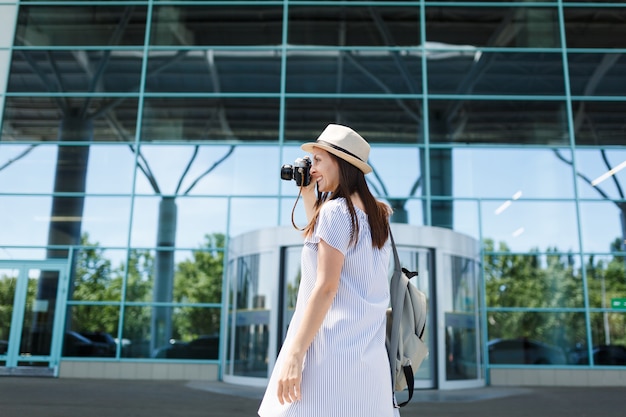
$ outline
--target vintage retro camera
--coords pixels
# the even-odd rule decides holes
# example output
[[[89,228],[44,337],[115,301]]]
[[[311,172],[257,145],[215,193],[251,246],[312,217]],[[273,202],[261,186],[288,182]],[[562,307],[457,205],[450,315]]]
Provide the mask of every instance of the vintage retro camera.
[[[310,184],[311,178],[310,171],[311,165],[311,161],[309,157],[305,156],[305,157],[296,159],[293,165],[286,164],[281,167],[281,179],[289,181],[290,180],[295,180],[298,186],[306,186]]]

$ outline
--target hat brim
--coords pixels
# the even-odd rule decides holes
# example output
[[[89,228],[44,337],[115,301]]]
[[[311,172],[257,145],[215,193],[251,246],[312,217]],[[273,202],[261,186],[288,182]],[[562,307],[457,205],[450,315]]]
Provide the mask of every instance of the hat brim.
[[[312,153],[314,148],[319,148],[324,150],[338,157],[355,166],[359,169],[365,174],[372,172],[371,166],[361,160],[342,151],[329,146],[322,143],[314,142],[309,142],[301,145],[301,149],[307,152]]]

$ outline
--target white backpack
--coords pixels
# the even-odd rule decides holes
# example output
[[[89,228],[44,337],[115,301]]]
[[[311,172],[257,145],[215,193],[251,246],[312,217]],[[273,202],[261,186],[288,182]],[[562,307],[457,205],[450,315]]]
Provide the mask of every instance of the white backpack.
[[[427,308],[426,296],[417,287],[410,283],[409,278],[416,276],[418,272],[411,272],[401,267],[399,258],[393,238],[390,231],[391,244],[393,249],[395,266],[390,285],[391,308],[387,312],[387,333],[386,346],[388,351],[391,370],[393,391],[401,391],[408,387],[409,395],[408,400],[396,406],[401,407],[405,405],[412,399],[414,388],[414,374],[428,354],[428,348],[423,339],[426,324]]]

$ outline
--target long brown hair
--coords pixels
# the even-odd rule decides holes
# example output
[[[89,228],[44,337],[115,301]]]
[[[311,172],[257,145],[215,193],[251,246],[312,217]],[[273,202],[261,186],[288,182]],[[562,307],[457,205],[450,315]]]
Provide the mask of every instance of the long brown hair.
[[[350,215],[352,227],[351,230],[350,243],[355,245],[358,240],[359,230],[359,226],[355,209],[350,196],[356,192],[362,201],[368,220],[371,232],[372,245],[377,248],[382,248],[387,240],[389,235],[389,223],[390,207],[384,203],[377,200],[370,191],[366,181],[364,173],[358,168],[333,154],[328,154],[338,163],[339,171],[339,183],[336,189],[332,192],[318,193],[317,199],[315,203],[315,211],[313,217],[304,229],[305,236],[311,236],[317,222],[322,204],[327,201],[339,198],[345,198]]]

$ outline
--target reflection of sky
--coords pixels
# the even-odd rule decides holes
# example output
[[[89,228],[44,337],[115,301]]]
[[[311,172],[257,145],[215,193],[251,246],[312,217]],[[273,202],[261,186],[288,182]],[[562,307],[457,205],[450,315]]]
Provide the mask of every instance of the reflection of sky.
[[[456,230],[478,238],[482,226],[482,237],[505,242],[514,251],[555,247],[562,251],[579,250],[575,204],[571,200],[575,194],[572,170],[549,149],[481,148],[459,148],[452,151],[453,196],[463,199],[454,202],[454,222]],[[291,224],[291,211],[297,192],[294,182],[279,180],[279,167],[304,154],[298,146],[286,146],[281,153],[276,147],[239,146],[231,156],[198,182],[188,195],[177,199],[178,213],[177,246],[195,248],[202,244],[204,233],[227,232],[234,236],[257,228]],[[131,199],[123,195],[132,192],[134,155],[127,145],[91,145],[86,192],[99,195],[86,197],[83,230],[89,232],[91,241],[106,246],[123,247],[127,244]],[[0,245],[46,245],[51,197],[0,197]],[[393,197],[406,197],[420,173],[419,150],[414,147],[377,147],[372,148],[370,161],[383,183],[373,175],[369,176],[374,189]],[[26,156],[0,171],[0,190],[4,193],[48,193],[52,190],[56,157],[56,145],[38,145]],[[585,251],[608,251],[610,242],[620,235],[619,213],[614,203],[603,201],[595,189],[579,178],[576,183],[581,198],[595,200],[580,202],[580,215]],[[193,147],[147,145],[141,149],[163,194],[173,193],[193,153]],[[135,246],[149,247],[155,244],[159,200],[144,175],[138,172],[136,191],[142,196],[136,200],[130,243]],[[206,170],[228,152],[229,146],[201,147],[180,188],[184,191]],[[591,181],[607,171],[599,150],[584,149],[576,152],[578,169]],[[3,144],[0,148],[0,166],[22,153],[28,146]],[[408,202],[410,223],[423,225],[421,201]],[[626,160],[626,151],[611,150],[606,153],[613,167]],[[609,179],[598,185],[612,198],[619,198],[613,179]],[[301,203],[296,209],[296,223],[302,227],[304,219]],[[616,173],[615,177],[626,189],[626,169]],[[285,196],[281,203],[270,197],[280,192]],[[566,149],[560,153],[569,160],[572,154]],[[229,212],[228,195],[233,195]],[[478,205],[477,198],[488,199]],[[415,196],[423,194],[420,188]]]

